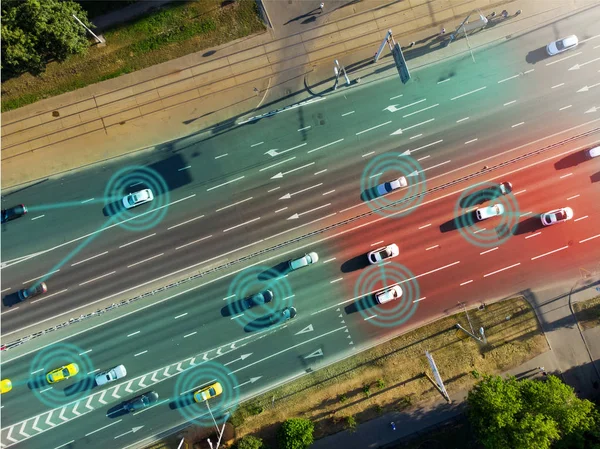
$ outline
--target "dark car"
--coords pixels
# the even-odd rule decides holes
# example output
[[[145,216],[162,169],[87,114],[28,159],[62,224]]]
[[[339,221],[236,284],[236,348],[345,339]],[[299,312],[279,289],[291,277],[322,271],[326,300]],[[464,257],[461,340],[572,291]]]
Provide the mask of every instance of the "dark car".
[[[46,283],[42,282],[38,284],[26,289],[22,289],[18,291],[18,296],[20,301],[23,301],[39,295],[45,294],[47,292],[47,288]]]
[[[7,209],[2,209],[1,214],[1,223],[5,223],[20,217],[24,215],[28,212],[25,205],[21,204]]]
[[[158,393],[151,391],[134,398],[123,403],[123,409],[130,412],[143,409],[150,406],[158,401],[159,397]]]
[[[287,307],[282,310],[272,314],[269,317],[271,324],[277,324],[285,322],[295,317],[297,313],[295,307]]]
[[[270,290],[266,290],[256,294],[242,300],[242,304],[244,309],[249,309],[255,306],[262,305],[271,302],[273,299],[273,292]]]

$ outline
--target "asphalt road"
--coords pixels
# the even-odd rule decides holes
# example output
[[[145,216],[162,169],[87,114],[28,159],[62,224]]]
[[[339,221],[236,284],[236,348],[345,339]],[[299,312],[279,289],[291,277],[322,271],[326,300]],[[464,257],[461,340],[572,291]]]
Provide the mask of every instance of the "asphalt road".
[[[570,279],[579,267],[595,263],[600,250],[598,186],[600,179],[600,161],[583,161],[580,150],[599,140],[593,135],[423,197],[421,204],[395,208],[396,216],[373,214],[252,260],[223,271],[177,297],[154,303],[123,318],[106,316],[109,323],[2,364],[3,377],[11,378],[15,389],[2,397],[2,444],[24,447],[105,447],[108,440],[123,447],[206,411],[204,405],[179,405],[174,400],[217,378],[225,384],[227,392],[212,405],[222,411],[249,395],[362,347],[454,310],[458,300],[471,304],[511,295],[543,283]],[[159,224],[136,232],[117,226],[55,249],[110,222],[102,213],[104,185],[118,170],[116,164],[81,172],[7,195],[2,202],[27,203],[31,214],[2,227],[2,290],[5,297],[39,276],[56,271],[48,277],[49,296],[2,310],[3,341],[21,328],[193,265],[196,271],[215,266],[370,210],[361,200],[361,176],[371,160],[380,155],[407,152],[421,165],[408,192],[443,184],[467,174],[598,127],[595,91],[595,85],[600,38],[583,42],[576,51],[529,65],[524,54],[553,39],[556,29],[542,29],[476,55],[476,61],[452,61],[421,71],[413,84],[403,88],[396,80],[324,100],[178,148],[163,156],[147,155],[127,161],[132,164],[155,164],[168,186],[151,206],[141,206],[140,213],[171,203]],[[500,198],[507,211],[504,216],[476,225],[461,193],[481,181],[512,181],[514,195]],[[248,326],[270,313],[265,307],[240,316],[223,308],[229,302],[267,286],[276,292],[273,311],[293,303],[299,315],[286,325],[251,330]],[[154,388],[165,402],[134,416],[111,413],[124,400]],[[71,360],[83,366],[80,376],[51,388],[33,382],[40,374]],[[89,379],[95,371],[124,363],[129,373],[123,384],[91,389]],[[405,292],[402,302],[374,308],[368,298],[374,291],[399,281]],[[367,251],[394,241],[402,254],[384,266],[368,267],[365,262]],[[538,214],[565,205],[575,209],[572,221],[543,229]],[[285,273],[285,261],[310,249],[319,252],[319,264],[293,273]],[[559,29],[576,29],[582,41],[592,36],[594,14],[561,22]],[[400,170],[388,162],[371,174],[393,178]],[[236,274],[252,282],[231,298]],[[284,278],[262,279],[270,266]],[[16,264],[17,258],[50,249],[45,253]],[[408,193],[401,190],[385,200],[399,200]],[[264,152],[273,149],[282,154],[274,157]]]

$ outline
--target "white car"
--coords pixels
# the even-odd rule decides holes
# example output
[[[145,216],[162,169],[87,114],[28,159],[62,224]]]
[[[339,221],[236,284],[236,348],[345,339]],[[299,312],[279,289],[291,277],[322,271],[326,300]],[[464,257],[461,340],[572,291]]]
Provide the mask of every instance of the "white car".
[[[566,207],[547,212],[542,214],[541,217],[542,224],[545,226],[549,226],[558,223],[566,221],[572,219],[574,215],[573,211],[570,207]]]
[[[556,41],[549,43],[546,48],[548,55],[552,56],[563,52],[576,47],[578,44],[578,39],[574,34]]]
[[[95,379],[96,385],[100,386],[124,377],[126,376],[127,372],[123,364],[121,364],[105,372],[102,372],[96,375]]]
[[[311,252],[299,258],[293,259],[289,261],[289,266],[290,270],[295,270],[315,263],[319,260],[316,252]]]
[[[376,264],[388,258],[395,257],[399,255],[399,247],[395,244],[391,244],[384,247],[376,249],[376,250],[369,252],[368,257],[370,264]]]
[[[122,199],[123,206],[127,209],[129,209],[151,201],[154,199],[153,192],[149,189],[145,189],[130,194],[126,196]]]
[[[386,182],[381,184],[376,187],[376,191],[378,195],[382,196],[395,190],[399,189],[408,185],[407,181],[405,177],[400,177],[392,181]]]
[[[378,304],[384,304],[391,301],[395,300],[401,297],[403,293],[401,288],[399,285],[395,285],[380,291],[375,294],[375,298]]]
[[[501,204],[496,204],[485,207],[480,208],[476,210],[476,216],[479,221],[487,219],[491,217],[502,215],[504,212],[504,206]]]

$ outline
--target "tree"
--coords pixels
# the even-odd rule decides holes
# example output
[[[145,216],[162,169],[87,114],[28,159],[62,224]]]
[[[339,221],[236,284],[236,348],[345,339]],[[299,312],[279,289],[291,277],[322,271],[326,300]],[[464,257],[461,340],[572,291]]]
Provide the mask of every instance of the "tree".
[[[265,447],[262,439],[255,437],[251,435],[246,435],[239,440],[235,445],[236,449],[264,449]]]
[[[87,27],[93,27],[87,18],[87,14],[78,3],[68,0],[10,0],[2,2],[1,44],[2,50],[2,56],[1,65],[5,76],[13,76],[26,72],[37,74],[42,73],[47,63],[53,60],[63,61],[70,55],[85,52],[89,46],[86,31],[71,15],[75,14]]]
[[[314,429],[314,425],[310,420],[301,418],[291,418],[284,421],[278,430],[277,437],[278,444],[280,449],[307,449],[314,441],[313,435]]]
[[[530,379],[518,380],[513,377],[505,379],[498,376],[486,376],[469,392],[467,400],[469,420],[480,442],[488,449],[526,449],[533,448],[540,449],[559,448],[582,449],[594,447],[593,436],[600,421],[598,411],[590,401],[577,398],[572,388],[566,385],[555,376],[548,376],[545,382]]]

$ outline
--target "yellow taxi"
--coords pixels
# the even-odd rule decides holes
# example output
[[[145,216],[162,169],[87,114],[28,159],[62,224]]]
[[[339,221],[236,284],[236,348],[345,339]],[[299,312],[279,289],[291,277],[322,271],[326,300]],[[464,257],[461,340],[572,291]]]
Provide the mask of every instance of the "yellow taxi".
[[[53,370],[47,373],[46,377],[47,381],[51,384],[66,380],[75,375],[79,373],[79,369],[78,364],[72,363],[67,365]]]
[[[195,392],[194,395],[194,402],[200,403],[208,400],[219,395],[223,392],[223,388],[219,382],[210,385],[202,389]]]
[[[10,379],[2,379],[0,382],[0,394],[3,394],[8,392],[12,390],[12,383]]]

